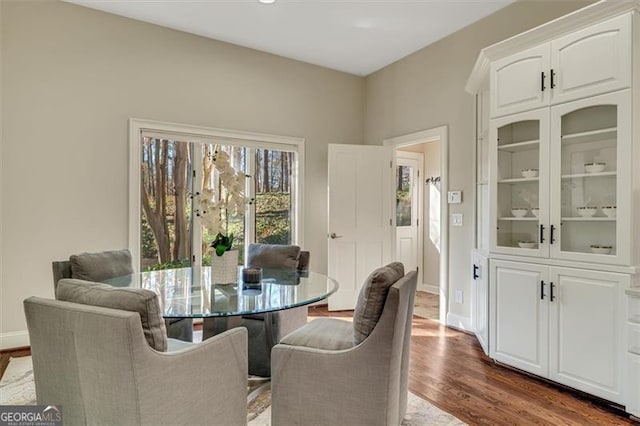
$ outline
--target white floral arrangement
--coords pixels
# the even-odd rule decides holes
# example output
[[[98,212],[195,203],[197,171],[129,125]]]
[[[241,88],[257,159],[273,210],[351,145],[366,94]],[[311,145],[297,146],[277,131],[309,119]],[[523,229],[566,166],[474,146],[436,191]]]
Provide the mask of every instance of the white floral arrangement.
[[[241,171],[237,171],[230,165],[228,153],[220,150],[216,147],[213,153],[205,157],[205,167],[212,167],[218,170],[221,192],[218,200],[213,189],[209,188],[204,188],[200,193],[196,193],[195,200],[196,202],[194,214],[200,217],[203,224],[212,232],[223,236],[227,236],[228,228],[228,218],[230,214],[234,214],[243,209],[245,205],[251,202],[245,195],[245,181],[249,176]]]

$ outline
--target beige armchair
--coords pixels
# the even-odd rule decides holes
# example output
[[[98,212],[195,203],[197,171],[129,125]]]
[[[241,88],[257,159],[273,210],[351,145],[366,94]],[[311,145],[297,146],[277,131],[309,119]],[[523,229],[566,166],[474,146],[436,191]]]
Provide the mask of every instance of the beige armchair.
[[[249,373],[258,376],[267,377],[271,376],[271,350],[275,344],[279,342],[282,337],[301,327],[307,323],[307,307],[304,306],[270,313],[249,315],[243,316],[242,325],[248,329],[249,361]],[[260,267],[264,269],[265,279],[272,274],[282,274],[283,270],[290,270],[292,273],[285,278],[296,280],[296,274],[308,273],[310,255],[308,251],[301,251],[300,247],[295,245],[282,245],[260,244],[249,244],[246,265],[252,267]]]
[[[76,278],[96,282],[100,282],[106,279],[133,274],[133,266],[131,254],[127,248],[120,250],[113,250],[94,253],[83,253],[75,255],[71,255],[69,260],[57,261],[52,262],[54,294],[57,294],[58,283],[61,279]],[[193,340],[193,321],[189,318],[172,318],[164,320],[168,336],[169,337],[189,342]]]
[[[247,331],[242,328],[235,328],[198,344],[184,344],[183,349],[173,352],[160,352],[151,348],[144,336],[140,313],[64,301],[32,297],[23,301],[30,338],[37,399],[39,405],[63,405],[64,424],[111,424],[170,425],[185,424],[246,425]]]
[[[386,297],[379,303],[370,299],[370,294],[365,294],[366,283],[359,302],[364,301],[365,306],[360,312],[370,312],[375,304],[384,304],[379,319],[374,317],[367,337],[361,337],[360,333],[366,328],[349,322],[330,318],[317,319],[285,337],[272,351],[272,422],[273,426],[313,424],[317,425],[350,424],[375,425],[399,425],[406,414],[408,386],[408,371],[412,313],[417,281],[416,271],[412,271],[403,277],[400,271],[391,281],[396,283],[384,290]],[[387,265],[385,279],[393,275],[389,267],[403,270],[402,264]],[[380,279],[379,269],[371,275],[368,281]]]

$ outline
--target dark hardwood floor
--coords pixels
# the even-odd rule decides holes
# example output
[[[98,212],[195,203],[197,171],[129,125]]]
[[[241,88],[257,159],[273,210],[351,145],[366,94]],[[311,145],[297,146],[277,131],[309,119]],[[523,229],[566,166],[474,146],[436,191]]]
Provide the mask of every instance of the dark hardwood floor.
[[[412,392],[471,425],[628,425],[639,424],[631,420],[622,412],[607,406],[606,402],[544,381],[493,363],[482,351],[474,336],[441,325],[435,321],[415,316],[413,322],[409,387]],[[326,316],[352,318],[352,311],[328,312],[326,306],[309,307],[309,317]],[[24,356],[30,354],[29,348],[0,353],[0,377],[4,372],[10,356]]]
[[[627,425],[639,424],[629,419],[623,412],[607,406],[608,403],[496,364],[484,354],[475,336],[443,326],[435,321],[414,316],[412,335],[409,386],[411,391],[470,425]],[[309,316],[352,317],[352,311],[328,312],[325,307],[309,308]]]

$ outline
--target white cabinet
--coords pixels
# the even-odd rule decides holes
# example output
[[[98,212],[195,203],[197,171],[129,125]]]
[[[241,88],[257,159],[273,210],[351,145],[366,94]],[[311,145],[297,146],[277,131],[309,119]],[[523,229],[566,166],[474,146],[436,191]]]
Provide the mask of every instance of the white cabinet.
[[[631,226],[632,173],[631,100],[630,89],[571,102],[549,108],[543,108],[491,120],[489,136],[490,164],[490,216],[491,224],[490,247],[492,252],[499,253],[609,264],[628,265],[631,260],[631,239],[628,231]]]
[[[640,417],[640,289],[636,289],[627,291],[627,313],[626,317],[627,339],[627,352],[626,356],[628,381],[627,379],[627,396],[626,407],[627,411],[637,417]]]
[[[497,117],[573,100],[630,87],[631,83],[631,14],[626,14],[555,39],[549,42],[521,51],[492,62],[490,69],[491,99],[491,117]]]
[[[485,354],[489,355],[489,321],[488,317],[489,301],[489,265],[488,258],[477,251],[472,251],[472,285],[473,297],[472,318],[475,334]]]
[[[628,412],[640,415],[640,302],[626,321],[624,317],[623,292],[633,281],[640,284],[640,118],[640,2],[600,1],[543,25],[482,49],[465,89],[476,96],[477,117],[486,117],[486,90],[489,94],[488,144],[480,124],[477,129],[477,163],[483,162],[482,154],[488,152],[488,175],[479,164],[476,175],[476,249],[471,256],[477,264],[476,250],[489,258],[489,355],[495,360],[568,386],[625,405]],[[474,307],[483,300],[474,300]]]
[[[630,87],[631,83],[631,16],[627,14],[567,35],[551,42],[551,66],[550,75],[551,103],[556,104],[625,88]]]
[[[620,331],[623,320],[623,293],[630,283],[628,275],[496,260],[491,260],[490,303],[493,307],[490,312],[490,356],[496,360],[520,369],[615,402],[622,403],[623,342],[625,338]]]
[[[548,280],[548,267],[539,265],[491,260],[490,289],[490,356],[496,360],[534,374],[545,377],[548,373],[548,305],[547,301],[549,289],[544,287]]]
[[[490,82],[491,88],[491,117],[496,117],[537,108],[548,105],[550,93],[546,79],[550,69],[549,54],[549,45],[545,44],[506,57],[491,64]]]
[[[549,297],[549,378],[555,381],[566,385],[612,401],[623,402],[622,387],[623,358],[625,337],[623,333],[624,315],[624,291],[629,285],[629,275],[607,273],[570,268],[550,267],[549,282],[553,292],[553,300]]]

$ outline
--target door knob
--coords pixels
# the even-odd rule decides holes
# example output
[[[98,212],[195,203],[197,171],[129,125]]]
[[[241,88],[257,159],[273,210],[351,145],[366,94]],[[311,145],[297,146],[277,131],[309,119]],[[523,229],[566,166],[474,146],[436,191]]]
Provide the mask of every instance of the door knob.
[[[338,235],[335,233],[331,233],[330,236],[331,240],[332,239],[342,238],[342,235]]]

